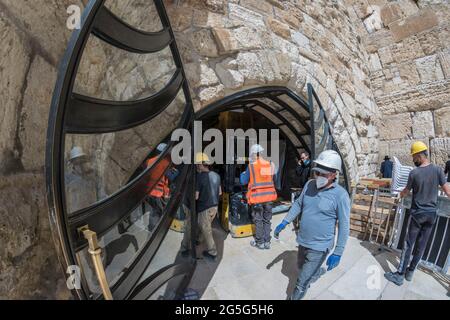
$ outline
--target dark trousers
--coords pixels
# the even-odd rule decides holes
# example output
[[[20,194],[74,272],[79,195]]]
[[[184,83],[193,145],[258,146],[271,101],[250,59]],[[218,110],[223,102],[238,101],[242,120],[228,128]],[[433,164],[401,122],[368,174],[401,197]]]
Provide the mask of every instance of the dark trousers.
[[[409,223],[408,232],[406,236],[398,270],[399,273],[405,273],[407,270],[414,271],[423,255],[437,217],[437,214],[415,214],[410,216]],[[414,248],[413,259],[410,261],[413,248]]]
[[[320,274],[320,267],[324,262],[327,256],[328,251],[319,251],[303,247],[299,245],[298,250],[298,256],[297,260],[299,271],[295,289],[290,299],[293,300],[299,300],[303,298],[307,291],[311,283],[315,282],[319,278]]]
[[[263,203],[261,204],[257,204],[252,206],[252,216],[256,229],[255,240],[257,244],[263,244],[267,242],[270,242],[271,238],[271,230],[272,208],[272,203]]]

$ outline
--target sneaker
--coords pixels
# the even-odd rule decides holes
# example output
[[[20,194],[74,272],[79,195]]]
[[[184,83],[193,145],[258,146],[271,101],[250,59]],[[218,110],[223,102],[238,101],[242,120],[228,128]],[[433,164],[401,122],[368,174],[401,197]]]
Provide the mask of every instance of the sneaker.
[[[259,249],[265,249],[265,247],[263,243],[258,244],[255,240],[251,240],[250,245]]]
[[[414,272],[414,269],[413,271],[407,270],[405,274],[405,279],[408,281],[412,281],[413,276]]]
[[[404,275],[397,272],[389,272],[384,274],[385,278],[389,281],[392,282],[398,286],[401,286],[403,283],[404,279]]]
[[[217,260],[217,256],[215,255],[210,254],[208,251],[203,251],[203,256],[208,259],[212,261],[216,261]]]
[[[264,249],[270,249],[271,244],[269,243],[271,242],[267,242],[265,243],[264,244]]]

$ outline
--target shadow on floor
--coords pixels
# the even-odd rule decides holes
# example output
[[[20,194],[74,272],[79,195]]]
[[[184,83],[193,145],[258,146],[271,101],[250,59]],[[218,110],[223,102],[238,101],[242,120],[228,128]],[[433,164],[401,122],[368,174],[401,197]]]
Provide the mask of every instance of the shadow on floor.
[[[222,227],[217,217],[216,217],[212,224],[213,232],[213,236],[216,246],[218,252],[216,261],[209,260],[203,256],[203,251],[207,250],[205,243],[199,243],[196,247],[197,264],[196,269],[190,283],[187,287],[194,289],[201,298],[204,294],[217,269],[223,258],[224,248],[224,243],[226,239],[229,235]]]
[[[382,268],[383,268],[384,272],[388,272],[392,271],[388,263],[390,263],[396,267],[398,266],[399,261],[397,258],[397,254],[396,252],[392,250],[393,251],[383,248],[381,248],[378,244],[369,242],[370,241],[362,241],[361,240],[360,245],[368,250],[375,258]],[[382,254],[384,253],[390,253],[388,254]]]
[[[431,276],[442,286],[446,289],[447,289],[447,296],[449,296],[450,298],[450,279],[448,276],[432,270],[419,265],[418,269],[426,274],[427,274]]]
[[[282,271],[281,269],[282,274],[286,276],[289,280],[288,286],[286,290],[286,297],[290,296],[294,290],[297,278],[298,273],[297,260],[297,250],[293,250],[289,251],[286,251],[277,256],[271,263],[266,266],[268,270],[281,261],[282,261]]]

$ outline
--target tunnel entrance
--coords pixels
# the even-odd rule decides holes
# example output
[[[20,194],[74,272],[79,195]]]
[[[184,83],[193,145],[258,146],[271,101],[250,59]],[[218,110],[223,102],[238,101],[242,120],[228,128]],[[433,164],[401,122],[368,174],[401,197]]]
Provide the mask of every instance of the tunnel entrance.
[[[286,87],[264,87],[245,90],[215,102],[195,114],[186,77],[170,23],[161,0],[154,0],[154,20],[160,22],[161,28],[158,32],[143,32],[125,22],[110,11],[101,0],[90,0],[84,11],[81,28],[74,31],[61,64],[53,96],[49,118],[46,151],[46,173],[47,195],[52,232],[63,271],[68,277],[68,286],[77,299],[176,299],[189,282],[197,262],[194,250],[188,257],[180,254],[183,234],[178,231],[176,221],[181,220],[186,204],[193,213],[190,219],[195,226],[195,167],[191,164],[176,165],[170,155],[176,143],[170,140],[172,131],[182,128],[192,132],[194,120],[203,120],[211,126],[228,126],[224,117],[241,112],[236,118],[247,127],[277,128],[281,130],[280,141],[284,146],[285,167],[279,183],[281,199],[288,200],[289,190],[295,183],[290,173],[301,150],[309,151],[313,156],[326,149],[337,149],[322,106],[312,86],[308,84],[308,101]],[[84,53],[90,50],[91,39],[97,39],[118,62],[124,60],[123,52],[144,55],[150,60],[156,56],[155,65],[169,65],[168,71],[152,82],[151,92],[142,92],[127,100],[122,96],[105,98],[106,93],[90,94],[90,87],[81,92],[77,82],[80,68],[88,64]],[[195,249],[195,242],[192,236],[187,245]],[[345,171],[341,183],[349,185]],[[234,185],[230,185],[228,194],[233,192]],[[185,233],[192,235],[195,230]]]

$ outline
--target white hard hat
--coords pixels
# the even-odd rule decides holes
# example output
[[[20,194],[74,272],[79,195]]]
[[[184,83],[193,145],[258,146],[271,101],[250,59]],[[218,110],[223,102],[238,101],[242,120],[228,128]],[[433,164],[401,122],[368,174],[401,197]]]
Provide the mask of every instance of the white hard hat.
[[[261,145],[257,144],[253,145],[252,146],[250,149],[250,155],[260,153],[264,151],[264,149]]]
[[[81,147],[73,147],[71,151],[70,152],[69,161],[71,161],[77,158],[79,158],[87,155],[83,152],[83,151]]]
[[[315,171],[319,171],[317,172],[325,173],[336,170],[340,172],[342,172],[342,160],[340,156],[336,151],[332,150],[326,150],[321,153],[320,153],[318,157],[314,162],[317,166],[312,169]],[[330,170],[326,171],[328,170],[326,169],[332,169]]]
[[[160,143],[157,147],[157,151],[161,152],[160,153],[164,151],[167,147],[167,144],[165,143]]]

